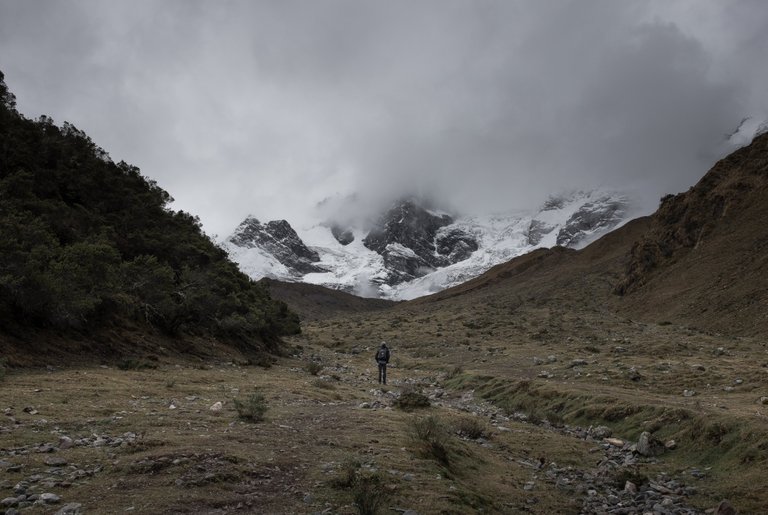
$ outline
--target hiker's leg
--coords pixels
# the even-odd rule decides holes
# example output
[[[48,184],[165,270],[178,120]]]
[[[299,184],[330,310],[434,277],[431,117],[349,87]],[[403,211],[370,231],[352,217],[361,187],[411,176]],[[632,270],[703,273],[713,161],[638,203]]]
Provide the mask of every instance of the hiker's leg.
[[[386,384],[386,374],[387,366],[385,363],[383,366],[382,364],[383,378],[383,384],[387,385]]]

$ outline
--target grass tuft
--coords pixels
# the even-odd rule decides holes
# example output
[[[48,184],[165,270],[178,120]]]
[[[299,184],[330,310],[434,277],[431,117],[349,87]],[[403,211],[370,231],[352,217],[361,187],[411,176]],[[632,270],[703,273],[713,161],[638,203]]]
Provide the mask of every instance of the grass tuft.
[[[314,376],[318,375],[323,368],[323,365],[317,362],[313,361],[309,361],[304,367],[307,372]]]
[[[430,403],[429,399],[422,393],[414,389],[404,391],[395,401],[395,406],[405,411],[411,411],[415,409],[429,407]]]
[[[460,436],[474,440],[481,438],[487,438],[488,434],[486,423],[481,419],[477,417],[462,417],[454,422],[454,431]]]
[[[435,460],[442,465],[449,469],[450,461],[448,447],[449,434],[444,425],[437,417],[431,416],[414,419],[410,424],[410,429],[411,437],[416,445],[419,452],[422,457],[430,458]]]
[[[252,394],[244,400],[234,399],[234,405],[240,419],[249,422],[258,422],[264,419],[264,414],[268,408],[264,396],[260,393],[257,392]]]

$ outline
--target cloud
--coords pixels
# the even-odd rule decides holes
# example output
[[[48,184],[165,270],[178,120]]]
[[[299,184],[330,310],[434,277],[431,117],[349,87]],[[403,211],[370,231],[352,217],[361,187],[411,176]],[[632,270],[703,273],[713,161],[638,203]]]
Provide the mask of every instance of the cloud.
[[[743,116],[768,114],[767,72],[762,62],[768,50],[768,15],[759,1],[734,2],[725,7],[718,1],[618,2],[605,0],[548,2],[480,1],[359,2],[353,0],[246,2],[80,0],[66,3],[41,0],[0,5],[0,65],[23,113],[73,122],[115,157],[135,164],[177,198],[176,207],[199,215],[208,231],[225,235],[249,212],[263,219],[286,218],[295,223],[309,223],[322,199],[353,194],[377,198],[421,192],[465,211],[530,207],[554,190],[604,186],[637,191],[651,208],[662,194],[690,187],[726,149],[722,138]]]

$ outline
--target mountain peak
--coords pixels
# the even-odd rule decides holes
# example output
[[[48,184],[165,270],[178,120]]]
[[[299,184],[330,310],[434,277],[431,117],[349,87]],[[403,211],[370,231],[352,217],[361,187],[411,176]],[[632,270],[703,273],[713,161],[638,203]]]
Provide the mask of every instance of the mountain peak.
[[[603,191],[577,191],[550,196],[536,212],[469,217],[453,214],[440,208],[434,200],[414,195],[402,197],[390,202],[374,219],[357,219],[347,216],[347,222],[325,222],[296,232],[284,219],[263,224],[254,217],[248,217],[224,244],[231,255],[252,278],[268,277],[312,283],[365,295],[389,298],[411,298],[441,290],[477,276],[495,265],[536,248],[557,246],[580,247],[626,220],[628,200],[624,195]],[[356,204],[346,210],[347,215],[360,207]],[[350,202],[358,202],[359,196],[350,196]],[[336,213],[345,213],[341,206],[336,206]]]

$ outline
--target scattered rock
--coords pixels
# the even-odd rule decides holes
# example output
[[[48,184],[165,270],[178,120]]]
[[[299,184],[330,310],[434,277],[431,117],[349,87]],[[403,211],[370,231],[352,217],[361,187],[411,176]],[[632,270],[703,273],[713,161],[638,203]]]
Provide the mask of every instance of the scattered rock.
[[[210,411],[218,412],[222,410],[223,408],[223,404],[221,401],[217,401],[211,406],[209,407]]]
[[[700,364],[692,364],[691,367],[692,369],[700,371],[706,371],[706,367]]]
[[[646,457],[657,456],[663,453],[665,449],[664,444],[656,438],[650,433],[646,431],[641,434],[636,445],[636,449],[639,454]]]
[[[550,363],[554,363],[558,361],[557,357],[554,355],[549,355],[547,358],[547,362]]]
[[[760,404],[764,405],[768,405],[768,396],[761,396],[759,400]]]
[[[47,504],[54,504],[59,503],[61,499],[58,495],[51,493],[43,493],[39,496],[40,500]]]
[[[587,360],[583,359],[575,359],[571,361],[570,367],[572,368],[578,366],[584,366],[588,365],[588,364]]]
[[[533,364],[536,365],[540,365],[544,363],[545,361],[542,359],[538,357],[533,357]]]
[[[68,464],[67,460],[63,458],[55,456],[52,456],[45,459],[44,462],[47,465],[51,467],[62,467]]]
[[[613,446],[616,447],[622,448],[625,444],[626,443],[622,440],[617,438],[605,438],[604,441]]]
[[[589,431],[593,437],[597,439],[603,439],[611,437],[612,434],[612,430],[606,426],[600,426],[593,428]]]
[[[633,366],[628,370],[627,375],[628,379],[632,381],[640,381],[642,378],[642,376],[637,369]]]
[[[82,514],[82,504],[78,503],[68,503],[63,506],[57,511],[53,515],[78,515]]]
[[[0,501],[0,505],[4,506],[5,507],[12,507],[17,505],[18,501],[16,497],[9,497],[5,498]]]
[[[357,406],[361,409],[371,409],[371,404],[368,402],[364,402]]]
[[[728,500],[722,500],[714,510],[713,515],[737,515],[738,512],[736,510]]]
[[[632,482],[628,480],[627,480],[624,487],[624,491],[629,493],[633,495],[637,494],[637,486]]]
[[[670,439],[672,440],[669,440],[664,444],[666,449],[671,450],[673,450],[677,448],[677,444],[675,440],[674,439]]]
[[[73,441],[70,437],[66,436],[61,436],[59,440],[59,449],[61,450],[65,450],[71,448],[73,445]]]
[[[532,482],[526,482],[523,488],[526,491],[530,491],[534,489],[535,485],[535,483],[531,481]]]
[[[698,394],[697,393],[695,390],[689,390],[687,389],[683,391],[683,396],[686,397],[692,397]]]

